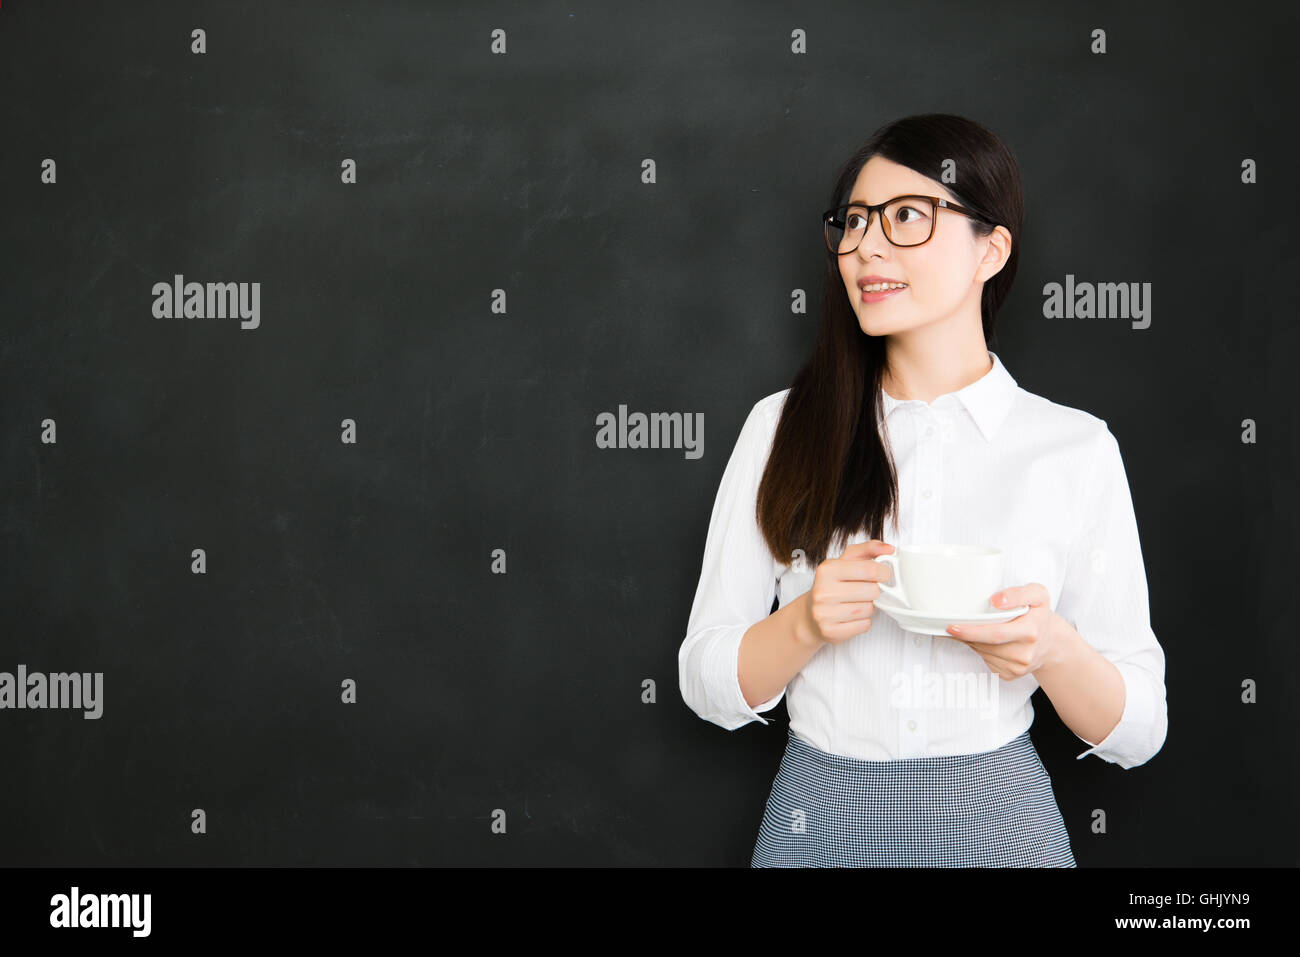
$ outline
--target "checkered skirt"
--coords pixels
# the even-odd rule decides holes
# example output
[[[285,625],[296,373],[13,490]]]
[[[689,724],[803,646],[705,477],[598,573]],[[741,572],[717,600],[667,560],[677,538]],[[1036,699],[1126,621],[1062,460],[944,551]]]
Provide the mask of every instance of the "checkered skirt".
[[[854,866],[919,867],[1076,867],[1069,840],[1047,773],[1031,741],[1028,730],[995,750],[980,753],[874,761],[827,753],[805,742],[791,730],[767,803],[751,862],[753,867]]]

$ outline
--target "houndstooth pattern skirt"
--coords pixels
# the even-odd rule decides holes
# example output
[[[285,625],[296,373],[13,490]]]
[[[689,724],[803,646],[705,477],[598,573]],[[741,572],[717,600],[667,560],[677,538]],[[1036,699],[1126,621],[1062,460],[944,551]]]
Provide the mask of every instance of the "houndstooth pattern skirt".
[[[1076,867],[1069,839],[1047,774],[1027,731],[997,749],[982,753],[872,761],[824,752],[802,740],[791,729],[783,758],[772,786],[751,861],[752,867]]]

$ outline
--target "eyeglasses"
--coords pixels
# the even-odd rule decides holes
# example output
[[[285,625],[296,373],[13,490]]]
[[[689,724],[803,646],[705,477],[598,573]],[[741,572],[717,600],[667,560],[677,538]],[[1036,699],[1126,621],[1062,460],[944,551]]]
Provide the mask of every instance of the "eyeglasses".
[[[981,217],[971,210],[939,197],[918,195],[905,195],[875,206],[851,204],[823,212],[825,242],[829,252],[839,255],[850,253],[856,249],[868,230],[873,213],[880,212],[885,236],[894,246],[905,247],[916,246],[926,242],[932,237],[938,209],[943,208],[983,221]]]

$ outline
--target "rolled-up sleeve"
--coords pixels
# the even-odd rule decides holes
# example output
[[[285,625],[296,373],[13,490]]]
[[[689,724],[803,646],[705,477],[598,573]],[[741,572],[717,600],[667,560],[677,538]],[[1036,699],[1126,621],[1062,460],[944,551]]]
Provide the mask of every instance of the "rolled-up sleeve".
[[[1080,521],[1080,530],[1072,544],[1056,612],[1075,627],[1079,634],[1116,666],[1124,681],[1125,699],[1122,717],[1106,738],[1095,744],[1075,735],[1090,747],[1076,757],[1092,754],[1126,769],[1144,764],[1160,750],[1168,733],[1164,653],[1150,625],[1148,588],[1131,493],[1117,441],[1104,422],[1094,448],[1092,477],[1081,493],[1085,508]]]
[[[702,718],[730,731],[755,721],[771,723],[759,713],[772,709],[786,693],[784,688],[771,699],[751,708],[746,702],[738,681],[738,657],[741,640],[750,626],[769,616],[775,593],[778,566],[759,530],[755,509],[758,486],[770,451],[775,421],[765,399],[751,409],[724,470],[710,519],[701,572],[684,640],[679,651],[679,684],[684,702]]]

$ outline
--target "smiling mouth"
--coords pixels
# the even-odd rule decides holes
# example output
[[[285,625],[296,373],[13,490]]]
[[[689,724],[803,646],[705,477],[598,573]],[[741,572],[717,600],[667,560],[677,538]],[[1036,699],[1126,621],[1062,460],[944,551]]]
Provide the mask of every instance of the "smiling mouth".
[[[900,287],[879,289],[875,291],[867,289],[863,289],[860,296],[860,300],[867,303],[880,302],[904,291],[909,287],[902,286]]]

